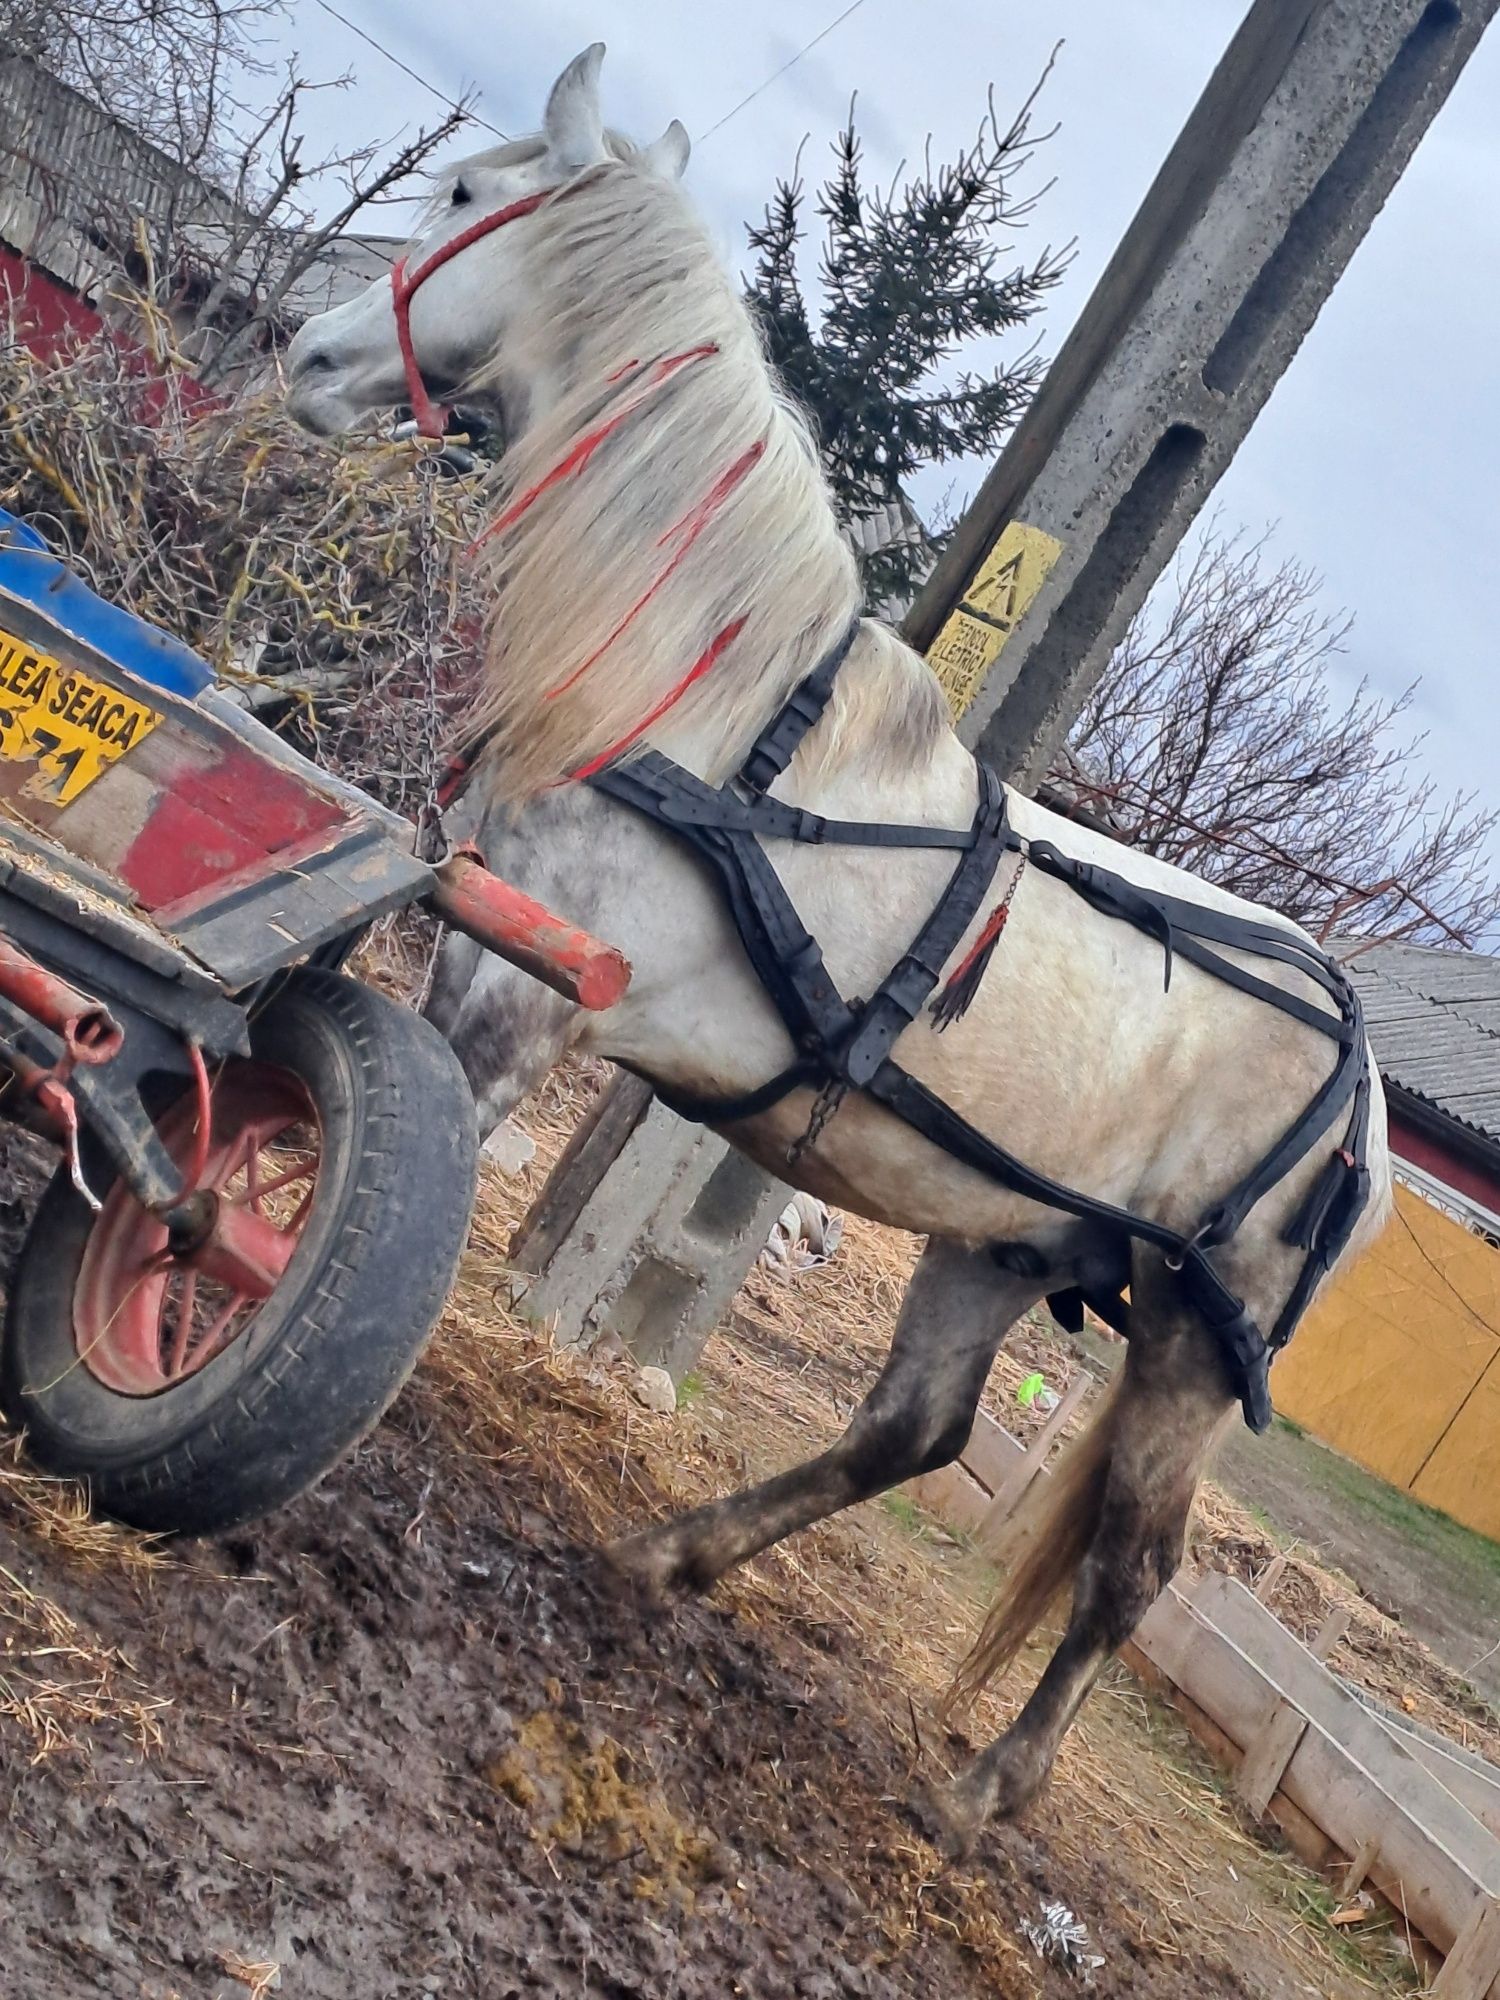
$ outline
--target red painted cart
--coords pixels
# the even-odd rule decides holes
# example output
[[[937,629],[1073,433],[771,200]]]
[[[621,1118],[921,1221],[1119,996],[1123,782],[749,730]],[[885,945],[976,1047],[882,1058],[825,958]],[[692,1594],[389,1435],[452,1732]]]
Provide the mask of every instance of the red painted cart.
[[[460,856],[433,867],[414,857],[411,825],[316,769],[237,708],[188,649],[90,594],[23,525],[0,512],[0,1113],[51,1137],[65,1159],[38,1210],[11,1286],[0,1366],[0,1400],[42,1466],[88,1477],[99,1505],[146,1528],[202,1531],[243,1520],[290,1499],[371,1426],[404,1380],[444,1301],[467,1228],[476,1173],[473,1106],[452,1052],[425,1022],[339,970],[372,921],[417,900],[586,1007],[610,1006],[629,980],[622,958]]]

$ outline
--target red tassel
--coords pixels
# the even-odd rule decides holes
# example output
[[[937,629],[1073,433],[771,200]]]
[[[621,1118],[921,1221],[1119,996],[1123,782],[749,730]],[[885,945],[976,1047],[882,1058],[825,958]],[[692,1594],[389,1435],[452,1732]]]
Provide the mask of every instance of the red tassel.
[[[971,947],[949,978],[929,1009],[934,1028],[940,1033],[964,1014],[974,999],[1009,918],[1012,901],[1026,866],[1024,853],[1001,902],[994,909]]]

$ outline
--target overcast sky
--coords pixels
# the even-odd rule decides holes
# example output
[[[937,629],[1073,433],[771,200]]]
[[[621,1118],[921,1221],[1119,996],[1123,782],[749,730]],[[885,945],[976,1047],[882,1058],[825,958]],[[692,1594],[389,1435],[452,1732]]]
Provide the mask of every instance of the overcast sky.
[[[1024,98],[1056,41],[1063,43],[1038,116],[1061,127],[1038,161],[1037,179],[1055,178],[1030,234],[1079,244],[1075,265],[1047,309],[1044,351],[1055,354],[1241,17],[1246,0],[1157,0],[1149,7],[1057,0],[1044,9],[964,0],[864,0],[820,44],[716,131],[708,130],[840,13],[842,0],[743,0],[735,7],[674,0],[550,0],[545,8],[456,0],[334,0],[334,4],[445,93],[476,85],[481,114],[510,135],[535,130],[546,89],[562,65],[594,38],[608,43],[603,85],[608,122],[645,139],[679,116],[697,142],[688,178],[736,269],[746,263],[743,231],[807,136],[806,167],[816,170],[855,90],[870,169],[886,178],[931,135],[940,156],[973,136],[992,80],[1002,115]],[[1494,357],[1500,309],[1500,26],[1491,31],[1217,492],[1224,525],[1276,529],[1275,546],[1323,574],[1328,605],[1356,615],[1346,671],[1393,693],[1420,676],[1419,718],[1438,780],[1500,804],[1500,707],[1495,698],[1495,635],[1500,629],[1500,563],[1495,554],[1500,417]],[[319,101],[331,143],[388,135],[438,108],[418,86],[311,0],[296,0],[287,37],[313,75],[354,70],[357,89]]]

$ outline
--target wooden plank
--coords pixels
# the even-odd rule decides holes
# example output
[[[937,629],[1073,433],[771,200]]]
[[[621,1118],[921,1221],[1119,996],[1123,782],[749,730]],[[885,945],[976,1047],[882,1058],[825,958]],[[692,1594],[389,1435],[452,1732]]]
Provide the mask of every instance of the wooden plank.
[[[1194,1612],[1257,1665],[1282,1696],[1348,1750],[1376,1781],[1452,1850],[1489,1893],[1500,1896],[1500,1839],[1399,1740],[1292,1634],[1234,1578],[1212,1572],[1201,1577],[1192,1598]]]
[[[1432,1994],[1444,2000],[1483,2000],[1500,1982],[1500,1902],[1489,1896],[1477,1901],[1468,1920],[1431,1987]]]
[[[1350,1607],[1344,1604],[1336,1604],[1330,1610],[1308,1649],[1318,1662],[1326,1662],[1330,1657],[1336,1645],[1348,1630],[1352,1614]]]
[[[1469,1749],[1446,1740],[1403,1715],[1393,1713],[1381,1703],[1357,1693],[1355,1698],[1421,1763],[1494,1834],[1500,1838],[1500,1768]]]
[[[1236,1782],[1236,1788],[1252,1816],[1263,1817],[1307,1726],[1306,1718],[1293,1703],[1279,1701],[1252,1743],[1248,1745]],[[1317,1660],[1325,1660],[1348,1626],[1350,1614],[1347,1606],[1337,1605],[1329,1613],[1309,1649]],[[1262,1602],[1259,1589],[1253,1594]]]
[[[1163,1695],[1195,1740],[1230,1773],[1238,1770],[1243,1753],[1229,1735],[1163,1674],[1136,1644],[1127,1642],[1119,1655],[1143,1683]],[[1337,1844],[1282,1791],[1271,1799],[1267,1813],[1301,1860],[1316,1871],[1328,1876],[1343,1859]],[[1419,1971],[1435,1972],[1442,1962],[1442,1954],[1407,1923],[1405,1928]],[[1378,1853],[1378,1840],[1370,1840],[1346,1870],[1344,1882],[1359,1868],[1358,1885],[1364,1883]],[[1379,1882],[1369,1881],[1370,1890],[1404,1923],[1406,1912],[1383,1891]]]
[[[1401,1757],[1379,1726],[1315,1661],[1312,1665],[1365,1727],[1361,1734],[1383,1736],[1390,1767],[1406,1780],[1391,1790],[1366,1768],[1350,1746],[1328,1732],[1317,1716],[1310,1718],[1282,1777],[1283,1794],[1347,1854],[1370,1848],[1370,1879],[1439,1949],[1452,1950],[1478,1896],[1491,1894],[1489,1883],[1473,1871],[1494,1865],[1483,1849],[1493,1840],[1413,1759]],[[1157,1601],[1136,1633],[1137,1644],[1233,1742],[1252,1741],[1278,1703],[1292,1695],[1175,1588]],[[1308,1662],[1311,1656],[1278,1626],[1281,1636]],[[1270,1617],[1245,1591],[1244,1598],[1263,1619]],[[1198,1586],[1225,1584],[1228,1578],[1203,1578]],[[1427,1825],[1423,1816],[1430,1813],[1440,1826]]]
[[[1043,1468],[1053,1442],[1071,1416],[1093,1389],[1093,1377],[1082,1370],[1069,1385],[1040,1431],[1013,1466],[1008,1477],[995,1487],[991,1509],[976,1533],[981,1544],[993,1541],[1035,1477]]]
[[[1356,1895],[1363,1886],[1379,1854],[1379,1843],[1377,1835],[1361,1843],[1349,1865],[1341,1878],[1338,1891],[1340,1900],[1347,1901]]]
[[[1287,1566],[1287,1556],[1285,1552],[1278,1552],[1272,1559],[1254,1585],[1254,1595],[1260,1601],[1268,1604]]]
[[[907,1488],[919,1506],[931,1513],[956,1532],[965,1534],[974,1533],[990,1508],[990,1494],[970,1476],[961,1463],[954,1463],[918,1477]]]
[[[1250,1813],[1257,1818],[1264,1816],[1270,1800],[1279,1788],[1288,1766],[1308,1726],[1307,1719],[1291,1704],[1283,1702],[1277,1705],[1270,1718],[1246,1750],[1235,1780],[1236,1789]]]
[[[976,1414],[969,1441],[960,1457],[960,1462],[968,1473],[991,1495],[1007,1480],[1014,1468],[1025,1456],[1026,1447],[984,1411]]]

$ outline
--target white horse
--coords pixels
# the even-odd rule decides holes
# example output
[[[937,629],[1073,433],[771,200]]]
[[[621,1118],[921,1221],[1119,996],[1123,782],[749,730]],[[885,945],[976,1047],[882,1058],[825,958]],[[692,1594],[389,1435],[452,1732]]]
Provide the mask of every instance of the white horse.
[[[795,685],[836,645],[857,607],[858,585],[805,422],[773,381],[748,312],[679,185],[689,146],[680,124],[638,149],[602,125],[596,44],[552,88],[540,136],[476,154],[444,179],[396,278],[305,324],[287,352],[291,411],[312,431],[331,436],[405,400],[436,430],[434,399],[458,393],[496,409],[507,440],[493,526],[472,557],[492,606],[478,728],[485,746],[451,829],[475,839],[498,872],[625,950],[635,979],[613,1011],[587,1016],[456,935],[445,944],[430,1011],[464,1061],[485,1119],[497,1120],[569,1046],[615,1060],[681,1097],[727,1100],[758,1087],[789,1063],[790,1036],[755,975],[710,871],[672,835],[575,778],[650,746],[715,786],[726,781]],[[1330,1040],[1282,1010],[1181,961],[1164,992],[1162,945],[1034,867],[1020,884],[1003,940],[967,1011],[941,1035],[919,1017],[895,1048],[905,1070],[1024,1161],[1076,1189],[1183,1232],[1263,1157],[1330,1075]],[[773,1172],[838,1205],[927,1236],[884,1373],[840,1441],[803,1467],[632,1537],[614,1555],[653,1587],[702,1587],[787,1533],[957,1456],[1005,1330],[1041,1297],[1118,1264],[1122,1237],[1023,1197],[954,1158],[856,1091],[805,1145],[815,1092],[803,1087],[725,1135]],[[1061,1585],[1074,1585],[1066,1634],[1018,1720],[953,1789],[945,1809],[959,1835],[1033,1797],[1085,1692],[1179,1563],[1197,1477],[1234,1400],[1222,1352],[1162,1250],[1136,1242],[1129,1256],[1132,1334],[1120,1380],[1099,1418],[1020,1514],[1008,1582],[969,1667],[972,1682],[1013,1654]],[[774,792],[828,817],[966,828],[975,814],[978,778],[928,666],[882,624],[862,621],[828,706]],[[954,870],[951,852],[774,843],[775,865],[843,994],[871,994],[908,947]],[[1325,1136],[1259,1202],[1214,1263],[1260,1325],[1270,1327],[1294,1291],[1306,1254],[1282,1239],[1339,1142]],[[1011,796],[1012,826],[1143,886],[1274,925],[1278,918]],[[1375,1232],[1390,1200],[1384,1117],[1376,1089],[1367,1144],[1373,1191],[1354,1242]],[[1294,970],[1227,954],[1324,1012],[1327,994]],[[1007,855],[987,908],[1015,871]]]

